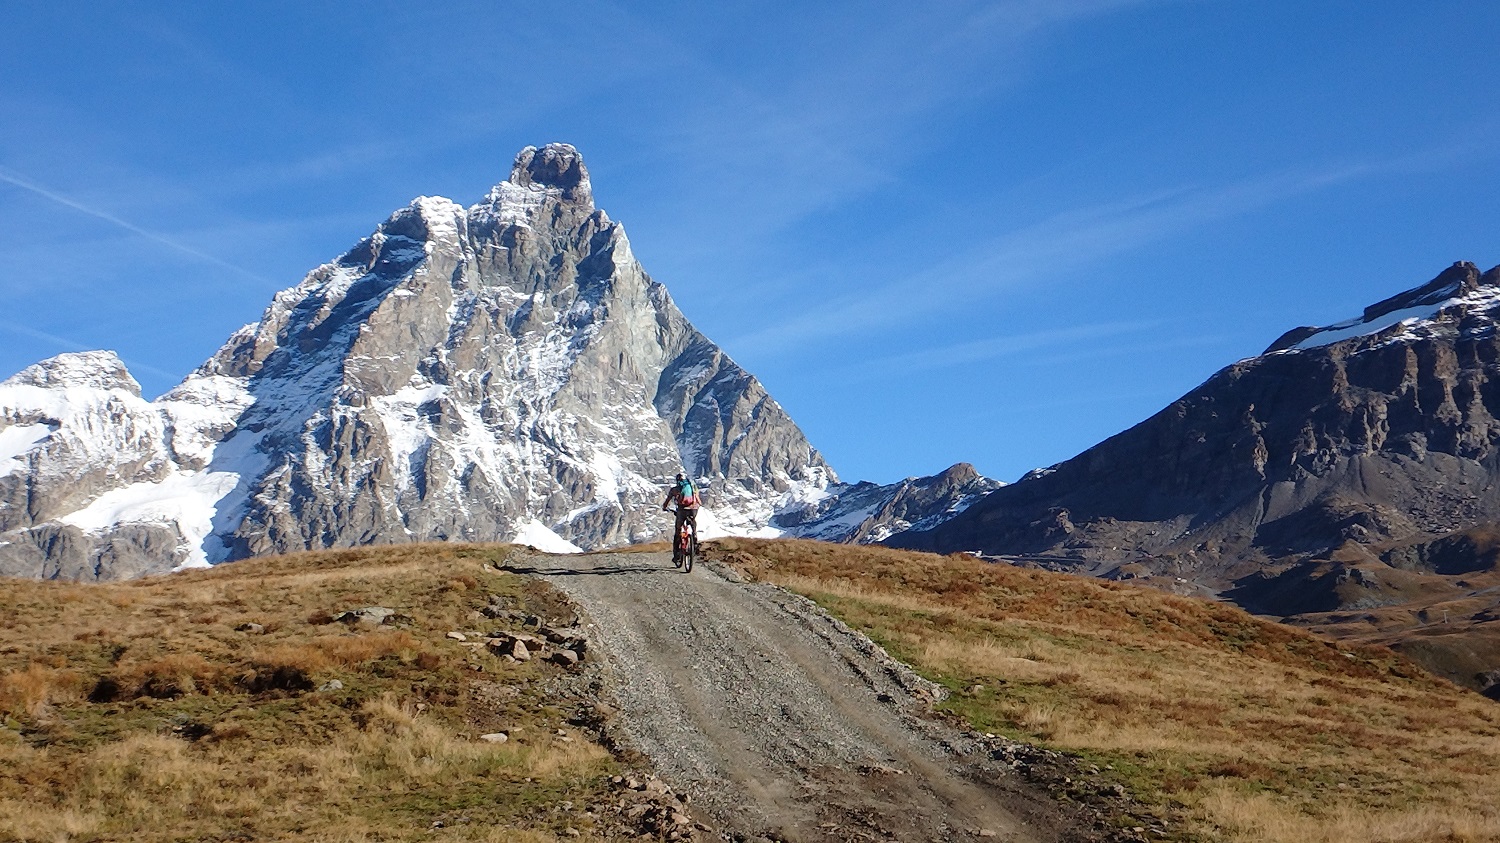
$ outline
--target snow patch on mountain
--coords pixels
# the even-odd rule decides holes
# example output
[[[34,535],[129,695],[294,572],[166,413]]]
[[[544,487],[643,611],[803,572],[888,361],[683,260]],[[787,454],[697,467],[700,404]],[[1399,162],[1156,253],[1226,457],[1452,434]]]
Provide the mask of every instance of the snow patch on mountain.
[[[1376,346],[1462,332],[1469,335],[1495,329],[1494,311],[1500,307],[1500,266],[1482,274],[1472,263],[1458,262],[1425,285],[1409,290],[1366,308],[1360,316],[1322,327],[1302,327],[1289,332],[1268,348],[1266,353],[1291,353],[1324,347],[1347,340],[1370,336],[1380,340]]]
[[[414,471],[414,459],[419,463],[426,449],[436,436],[432,418],[441,411],[436,403],[448,393],[448,387],[429,383],[409,385],[390,395],[373,397],[370,402],[381,421],[389,444],[392,463],[398,473],[397,490],[403,490],[410,487]]]
[[[32,365],[6,380],[3,385],[36,387],[46,389],[56,388],[107,391],[120,390],[138,397],[141,393],[139,384],[129,374],[122,360],[112,351],[67,352]]]
[[[697,330],[635,259],[623,228],[594,206],[587,171],[571,146],[523,149],[507,179],[471,208],[439,197],[418,197],[339,257],[274,296],[259,321],[243,327],[174,390],[148,403],[118,357],[108,352],[59,355],[0,383],[0,572],[91,577],[125,576],[277,552],[387,542],[510,538],[549,548],[594,548],[662,538],[672,522],[658,507],[671,475],[685,470],[703,485],[702,535],[813,535],[847,542],[883,536],[994,486],[970,470],[883,486],[843,484],[764,387]]]
[[[1367,321],[1357,318],[1331,325],[1287,350],[1296,351],[1325,346],[1350,338],[1377,334],[1397,326],[1402,329],[1382,338],[1390,341],[1410,340],[1420,336],[1422,324],[1430,322],[1446,311],[1457,309],[1487,313],[1500,305],[1500,289],[1487,288],[1432,304],[1400,309]]]
[[[20,458],[33,448],[47,439],[56,429],[56,425],[45,423],[13,426],[0,431],[0,475],[6,474],[23,469],[27,465]]]
[[[536,519],[530,519],[523,524],[521,528],[510,540],[513,544],[528,545],[544,552],[565,554],[582,553],[583,549],[563,538]]]
[[[212,531],[218,503],[236,487],[240,477],[236,473],[203,471],[174,473],[159,481],[138,483],[106,492],[87,506],[57,519],[60,523],[75,526],[89,533],[103,533],[121,524],[155,523],[174,528],[183,537],[178,549],[183,561],[176,567],[205,567],[211,564],[203,545]]]

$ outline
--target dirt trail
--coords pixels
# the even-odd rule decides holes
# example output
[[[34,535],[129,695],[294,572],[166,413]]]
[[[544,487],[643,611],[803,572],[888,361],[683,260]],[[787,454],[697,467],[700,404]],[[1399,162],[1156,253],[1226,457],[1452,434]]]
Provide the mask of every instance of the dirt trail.
[[[577,602],[589,621],[590,653],[604,656],[610,688],[621,711],[612,732],[651,759],[663,780],[692,797],[694,810],[728,839],[803,841],[1069,841],[1086,836],[1056,802],[1029,789],[974,741],[943,724],[918,716],[929,706],[934,688],[806,600],[768,585],[736,582],[703,565],[687,575],[673,568],[666,553],[553,556],[537,553],[513,557],[510,569],[542,576]]]

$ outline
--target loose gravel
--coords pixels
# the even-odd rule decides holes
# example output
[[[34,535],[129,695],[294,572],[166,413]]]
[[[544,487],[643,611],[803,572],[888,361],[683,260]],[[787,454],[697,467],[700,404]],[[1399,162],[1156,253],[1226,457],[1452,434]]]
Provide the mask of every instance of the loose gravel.
[[[615,740],[649,757],[663,780],[690,798],[695,815],[723,839],[742,841],[1043,841],[1085,839],[1080,818],[994,760],[988,744],[925,715],[942,692],[806,599],[770,585],[743,582],[733,571],[702,565],[687,575],[672,567],[666,552],[555,556],[537,553],[513,556],[509,569],[541,576],[576,602],[585,617],[591,657],[602,656],[608,689],[620,714],[608,729]]]

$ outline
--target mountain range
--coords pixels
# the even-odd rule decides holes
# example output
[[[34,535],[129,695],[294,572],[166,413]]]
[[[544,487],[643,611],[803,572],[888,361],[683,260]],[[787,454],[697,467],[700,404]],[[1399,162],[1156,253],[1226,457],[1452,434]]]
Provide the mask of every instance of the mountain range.
[[[623,227],[594,205],[588,171],[573,146],[555,144],[521,150],[508,177],[472,207],[426,196],[397,211],[354,247],[275,296],[258,321],[241,329],[174,389],[149,402],[114,352],[58,354],[0,382],[0,574],[41,578],[112,579],[296,550],[434,540],[519,541],[552,549],[590,549],[655,539],[671,524],[657,509],[669,478],[683,469],[704,485],[703,535],[803,535],[839,541],[874,541],[913,526],[932,526],[999,485],[961,464],[939,475],[886,485],[844,484],[760,382],[696,329],[633,255]]]
[[[1500,691],[1500,271],[1463,262],[1338,324],[1291,329],[1259,355],[1231,364],[1147,420],[1069,459],[1005,486],[965,465],[893,484],[844,483],[760,382],[698,331],[633,255],[622,225],[594,206],[589,174],[573,146],[522,149],[508,177],[472,206],[420,196],[343,254],[276,295],[259,320],[241,329],[174,389],[150,402],[113,352],[59,354],[0,382],[0,574],[39,578],[114,579],[288,551],[436,540],[514,541],[552,550],[596,549],[658,539],[671,521],[657,510],[668,479],[683,469],[704,488],[703,535],[788,536],[954,552],[1229,600],[1260,614],[1404,650],[1452,680]]]
[[[1491,687],[1500,664],[1500,342],[1500,268],[1484,271],[1460,261],[1425,284],[1373,304],[1354,318],[1329,326],[1293,328],[1258,356],[1234,363],[1145,421],[1065,461],[997,490],[949,521],[889,538],[897,546],[947,552],[971,551],[1028,565],[1140,582],[1175,591],[1225,598],[1256,612],[1406,650],[1437,671],[1474,687]]]

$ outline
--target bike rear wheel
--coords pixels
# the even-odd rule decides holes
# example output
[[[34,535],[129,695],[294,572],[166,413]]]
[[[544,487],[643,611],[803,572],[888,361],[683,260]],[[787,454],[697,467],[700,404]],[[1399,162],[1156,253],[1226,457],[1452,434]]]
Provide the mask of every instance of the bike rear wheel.
[[[697,546],[696,527],[690,529],[686,541],[683,556],[683,568],[684,572],[690,572],[693,568],[698,550]]]

